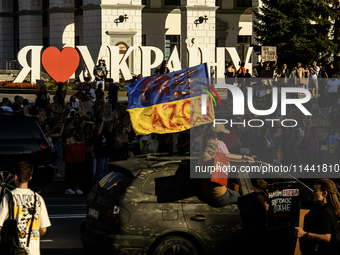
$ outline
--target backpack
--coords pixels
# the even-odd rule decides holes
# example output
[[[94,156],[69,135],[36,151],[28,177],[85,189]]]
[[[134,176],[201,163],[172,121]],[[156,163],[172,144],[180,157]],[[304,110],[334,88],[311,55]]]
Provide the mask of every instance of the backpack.
[[[19,252],[20,247],[19,238],[19,231],[17,227],[17,222],[14,218],[14,205],[12,193],[9,191],[7,192],[9,199],[8,203],[9,207],[9,216],[5,221],[2,228],[1,229],[1,238],[0,253],[2,254],[13,255],[17,255]]]

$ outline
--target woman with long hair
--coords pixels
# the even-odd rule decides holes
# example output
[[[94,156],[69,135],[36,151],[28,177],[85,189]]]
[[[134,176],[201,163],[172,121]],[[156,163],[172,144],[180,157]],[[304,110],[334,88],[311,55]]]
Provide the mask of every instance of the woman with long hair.
[[[335,236],[335,226],[339,220],[340,210],[340,195],[335,184],[332,180],[328,179],[319,179],[316,183],[313,193],[314,201],[318,202],[322,205],[317,215],[315,223],[315,229],[314,233],[310,233],[303,230],[302,228],[298,227],[295,228],[297,237],[301,238],[305,238],[314,241],[316,245],[316,254],[338,255],[340,254],[339,247],[336,241]]]
[[[161,65],[160,70],[160,74],[165,74],[170,72],[168,66],[167,68],[168,64],[168,61],[164,60]]]

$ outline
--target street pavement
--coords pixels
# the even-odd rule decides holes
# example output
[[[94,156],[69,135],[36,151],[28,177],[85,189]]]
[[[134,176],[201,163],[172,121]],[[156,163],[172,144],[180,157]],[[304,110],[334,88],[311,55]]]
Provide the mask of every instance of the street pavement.
[[[64,178],[55,178],[51,187],[51,192],[47,193],[43,191],[41,193],[45,201],[51,223],[51,227],[48,228],[46,234],[41,239],[41,255],[48,255],[61,254],[66,255],[80,255],[84,254],[80,237],[80,224],[86,220],[86,194],[80,195],[64,195],[65,190],[64,185]]]

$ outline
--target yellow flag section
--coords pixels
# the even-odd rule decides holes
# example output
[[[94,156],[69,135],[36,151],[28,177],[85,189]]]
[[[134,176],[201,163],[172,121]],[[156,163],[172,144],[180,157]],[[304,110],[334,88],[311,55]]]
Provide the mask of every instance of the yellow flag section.
[[[180,132],[202,124],[211,123],[215,117],[211,97],[207,98],[207,115],[201,115],[201,96],[194,97],[176,101],[158,104],[146,107],[130,109],[128,110],[133,128],[137,135],[144,135],[152,133],[157,133],[159,134]]]

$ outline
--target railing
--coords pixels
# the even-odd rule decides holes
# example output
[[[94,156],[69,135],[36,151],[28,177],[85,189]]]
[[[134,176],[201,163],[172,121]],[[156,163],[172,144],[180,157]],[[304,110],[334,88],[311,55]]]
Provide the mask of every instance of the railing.
[[[20,70],[21,68],[21,66],[17,60],[9,60],[11,61],[6,61],[6,72],[9,72],[13,70]]]

